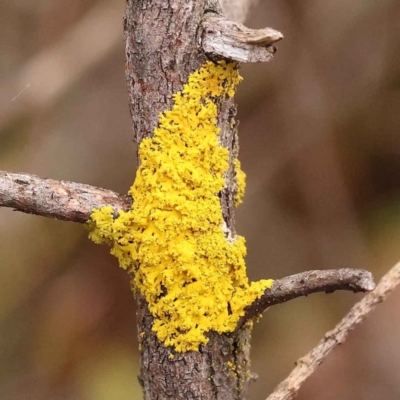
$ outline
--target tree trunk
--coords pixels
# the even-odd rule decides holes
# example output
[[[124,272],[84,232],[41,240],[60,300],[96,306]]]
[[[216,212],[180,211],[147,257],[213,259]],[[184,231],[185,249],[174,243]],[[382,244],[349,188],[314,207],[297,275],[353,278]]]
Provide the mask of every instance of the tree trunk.
[[[181,90],[188,79],[189,74],[196,70],[208,60],[199,45],[199,28],[206,12],[212,12],[205,0],[188,1],[184,0],[156,0],[152,1],[140,0],[128,0],[124,26],[126,45],[126,75],[135,140],[139,146],[143,138],[151,136],[157,124],[160,113],[172,107],[172,95]],[[145,332],[139,336],[141,356],[141,374],[140,379],[146,400],[155,399],[195,399],[242,400],[247,398],[248,388],[251,379],[249,359],[251,324],[247,324],[237,332],[229,335],[209,334],[209,341],[207,345],[202,345],[199,352],[192,351],[176,354],[172,360],[168,357],[170,353],[158,339],[152,329],[152,318],[145,299],[137,292],[138,318],[138,332]],[[231,98],[221,100],[218,104],[218,122],[221,144],[230,151],[230,166],[226,176],[226,186],[220,196],[224,219],[231,232],[234,233],[234,176],[232,163],[237,151],[236,106]]]

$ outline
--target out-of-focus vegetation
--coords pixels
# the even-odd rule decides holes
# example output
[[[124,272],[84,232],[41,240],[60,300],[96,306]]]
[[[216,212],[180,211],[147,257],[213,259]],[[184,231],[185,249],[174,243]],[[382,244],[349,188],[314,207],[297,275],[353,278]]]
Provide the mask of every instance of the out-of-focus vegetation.
[[[400,8],[397,0],[311,1],[264,1],[254,10],[248,24],[252,27],[272,26],[285,34],[275,59],[270,64],[245,66],[242,71],[245,78],[238,93],[242,164],[249,177],[245,203],[238,209],[237,228],[247,239],[249,273],[253,279],[280,277],[308,269],[359,267],[369,269],[379,278],[400,256]],[[86,183],[126,192],[134,178],[135,158],[124,78],[124,52],[122,31],[123,1],[35,1],[19,0],[0,4],[0,86],[0,169]],[[105,248],[90,244],[83,226],[0,210],[0,398],[17,400],[68,399],[141,399],[141,393],[136,377],[138,370],[138,354],[135,327],[135,309],[128,278]],[[400,343],[399,294],[393,296],[333,354],[304,387],[298,399],[345,400],[400,399]],[[253,341],[253,368],[260,376],[252,391],[252,399],[263,399],[291,369],[295,360],[316,344],[360,296],[347,293],[316,295],[270,309],[255,329]]]

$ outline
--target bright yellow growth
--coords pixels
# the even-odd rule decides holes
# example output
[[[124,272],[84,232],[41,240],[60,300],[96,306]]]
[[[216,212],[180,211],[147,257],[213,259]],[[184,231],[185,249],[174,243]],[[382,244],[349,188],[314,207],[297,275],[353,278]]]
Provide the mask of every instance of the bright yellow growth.
[[[112,207],[105,207],[92,213],[90,238],[97,243],[109,243],[112,247],[111,253],[117,257],[121,266],[132,274],[134,287],[145,296],[154,319],[153,329],[165,346],[173,346],[177,352],[198,351],[199,345],[207,343],[206,332],[215,331],[222,333],[233,331],[244,309],[272,285],[272,279],[249,284],[246,272],[244,257],[246,253],[244,238],[238,236],[230,238],[225,229],[218,193],[224,188],[224,174],[228,167],[229,152],[218,143],[217,110],[215,100],[219,97],[233,96],[237,85],[241,80],[235,64],[208,62],[192,74],[182,91],[175,94],[173,108],[159,116],[159,126],[155,129],[153,138],[143,139],[139,149],[141,163],[134,183],[129,192],[135,200],[129,212],[119,212],[119,217],[113,221]],[[244,195],[244,178],[236,161],[238,184],[238,199]]]
[[[239,160],[235,158],[234,162],[234,166],[236,174],[237,186],[237,191],[235,197],[235,205],[238,206],[242,204],[246,186],[246,175],[242,169],[241,168],[241,164]]]

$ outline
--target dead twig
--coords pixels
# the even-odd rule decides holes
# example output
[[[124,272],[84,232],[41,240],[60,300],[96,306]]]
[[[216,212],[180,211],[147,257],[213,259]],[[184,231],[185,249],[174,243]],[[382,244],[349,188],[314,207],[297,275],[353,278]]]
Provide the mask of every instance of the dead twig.
[[[349,332],[366,319],[366,318],[375,308],[380,303],[386,300],[387,296],[393,292],[400,284],[400,261],[384,276],[374,290],[368,294],[360,301],[354,305],[350,311],[333,330],[327,332],[323,338],[314,349],[297,361],[296,366],[287,378],[279,384],[267,400],[290,400],[296,397],[301,386],[323,361],[334,348],[345,341]]]
[[[245,314],[238,325],[240,326],[249,319],[261,314],[269,307],[283,303],[298,297],[307,296],[313,293],[321,292],[330,293],[339,290],[344,290],[356,292],[364,292],[373,290],[375,287],[373,276],[369,271],[358,269],[343,268],[345,269],[325,270],[316,270],[304,272],[275,280],[271,289],[267,289],[262,296],[254,301],[250,306],[245,309]]]

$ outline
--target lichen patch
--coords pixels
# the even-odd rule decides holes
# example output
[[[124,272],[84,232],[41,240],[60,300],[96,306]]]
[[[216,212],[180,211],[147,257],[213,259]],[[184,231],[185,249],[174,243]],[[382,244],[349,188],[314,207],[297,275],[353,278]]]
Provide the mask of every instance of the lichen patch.
[[[200,345],[209,342],[205,334],[210,331],[225,333],[233,331],[246,306],[250,304],[272,285],[272,279],[249,283],[246,272],[245,261],[246,250],[244,238],[238,235],[228,240],[223,228],[224,222],[218,194],[224,186],[224,174],[228,168],[229,154],[218,142],[217,111],[216,100],[222,96],[232,97],[241,78],[235,64],[207,62],[198,70],[191,74],[183,90],[175,94],[173,107],[160,115],[158,127],[154,131],[153,137],[144,139],[140,145],[139,152],[141,163],[129,193],[135,199],[130,211],[119,211],[119,217],[114,220],[111,206],[93,211],[90,223],[91,228],[90,237],[95,243],[107,243],[112,246],[111,253],[117,257],[121,266],[133,275],[133,285],[146,299],[154,319],[153,330],[165,346],[173,346],[176,352],[198,351]],[[239,161],[235,161],[238,189],[236,204],[240,203],[244,193],[244,174],[241,170]]]

